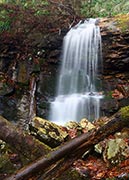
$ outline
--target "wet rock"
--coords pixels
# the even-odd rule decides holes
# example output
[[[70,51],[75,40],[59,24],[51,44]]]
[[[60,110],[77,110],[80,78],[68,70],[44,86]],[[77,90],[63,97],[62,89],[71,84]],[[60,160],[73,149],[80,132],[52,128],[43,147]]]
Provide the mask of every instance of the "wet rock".
[[[95,128],[95,126],[85,118],[83,118],[83,120],[82,118],[80,122],[70,121],[66,123],[66,127],[68,130],[71,129],[83,130],[84,129],[88,131],[94,128]]]
[[[48,61],[51,63],[58,64],[59,62],[59,58],[61,54],[61,50],[57,50],[59,49],[51,51],[48,57]]]
[[[100,107],[102,114],[104,114],[106,116],[110,116],[117,112],[119,108],[119,105],[117,100],[109,97],[109,100],[107,96],[107,99],[105,96],[105,98],[101,100],[101,104]]]
[[[125,128],[120,132],[118,132],[103,141],[102,141],[96,145],[95,146],[95,150],[96,152],[101,154],[103,155],[103,159],[107,164],[107,165],[111,166],[109,165],[115,165],[120,163],[124,160],[128,159],[129,155],[129,146],[128,142],[129,134],[129,128]]]
[[[16,107],[17,109],[17,120],[18,118],[17,126],[22,129],[27,130],[28,130],[29,116],[30,104],[28,102],[30,101],[29,96],[29,94],[25,93],[20,97],[18,98]]]
[[[69,129],[77,129],[79,126],[80,125],[76,122],[74,121],[70,121],[66,123],[66,127]]]
[[[1,96],[0,99],[0,114],[10,121],[15,122],[18,120],[17,117],[17,107],[16,109],[17,104],[17,100],[16,98],[12,96],[7,95],[5,96]]]
[[[66,123],[66,127],[70,138],[74,138],[83,133],[85,133],[94,128],[96,127],[90,122],[86,119],[85,118],[80,121],[81,122],[70,121]]]
[[[125,26],[128,26],[128,20],[126,21],[124,20],[122,26],[120,28],[120,22],[119,18],[115,17],[117,18],[107,18],[101,19],[100,25],[101,29],[102,39],[103,59],[104,67],[103,65],[104,71],[102,72],[106,75],[112,73],[124,72],[126,71],[127,73],[128,69],[127,66],[129,66],[129,44],[128,46],[129,40],[129,31],[125,29],[123,32],[122,28]],[[127,15],[128,17],[129,19],[129,15]],[[123,17],[123,19],[125,19],[125,17]],[[121,18],[122,19],[122,15]]]
[[[129,104],[129,97],[127,98],[125,98],[119,101],[119,106],[121,107],[128,106]]]
[[[119,163],[123,160],[127,158],[129,154],[129,148],[128,144],[124,139],[120,138],[116,138],[114,139],[110,139],[107,141],[105,150],[103,154],[104,159],[107,163],[108,160],[108,163],[114,164],[118,164]]]
[[[19,62],[18,67],[17,81],[18,83],[27,84],[29,79],[28,73],[29,75],[29,73],[27,69],[27,64],[24,60],[23,62]]]
[[[12,92],[13,92],[14,88],[13,83],[11,84],[10,82],[9,84],[7,78],[4,73],[0,73],[0,96],[8,95],[9,94]]]
[[[65,31],[60,34],[58,30],[57,32],[53,32],[45,36],[44,37],[42,40],[41,44],[39,45],[44,49],[54,50],[57,49],[61,49],[63,40],[64,35],[65,37],[66,32]]]
[[[96,152],[100,154],[102,154],[103,150],[103,146],[102,143],[99,143],[94,146]]]
[[[47,120],[49,116],[49,114],[50,102],[53,101],[54,97],[56,92],[55,93],[56,89],[57,73],[57,65],[48,64],[50,65],[44,64],[43,70],[40,74],[39,78],[39,82],[37,84],[36,98],[37,100],[37,116],[46,118]]]
[[[28,39],[32,42],[32,46],[36,46],[40,44],[41,44],[42,40],[44,37],[43,33],[39,32],[33,32],[28,35]]]
[[[30,128],[31,134],[35,136],[41,141],[53,148],[59,145],[66,140],[67,136],[68,136],[67,132],[63,130],[64,129],[54,123],[44,119],[37,117],[35,117],[30,125]]]
[[[128,96],[129,98],[129,73],[127,72],[123,73],[117,73],[113,75],[108,75],[104,76],[102,81],[104,93],[104,97],[101,101],[101,106],[100,108],[102,113],[100,114],[103,116],[109,116],[116,112],[116,111],[122,107],[129,105]]]
[[[96,127],[90,122],[86,119],[85,118],[81,120],[79,124],[81,128],[86,130],[87,131],[91,130],[92,129]]]

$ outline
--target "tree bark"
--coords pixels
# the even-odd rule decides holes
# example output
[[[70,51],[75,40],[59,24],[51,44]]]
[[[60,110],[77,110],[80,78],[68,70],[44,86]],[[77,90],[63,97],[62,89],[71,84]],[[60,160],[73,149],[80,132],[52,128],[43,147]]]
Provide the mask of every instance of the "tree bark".
[[[25,167],[19,171],[14,175],[7,179],[10,180],[20,180],[25,179],[32,176],[32,175],[43,171],[47,168],[54,164],[63,158],[72,157],[73,161],[74,160],[77,158],[73,158],[76,154],[78,159],[79,155],[81,157],[87,150],[91,148],[105,138],[111,134],[112,134],[120,130],[124,127],[129,127],[129,106],[128,106],[124,108],[123,108],[111,118],[109,122],[101,127],[97,129],[94,129],[90,131],[87,133],[83,134],[76,138],[71,140],[71,141],[62,146],[58,149],[52,152],[51,152],[46,156],[40,158],[36,161]],[[70,157],[69,155],[70,152]]]
[[[50,151],[50,148],[46,145],[37,140],[32,136],[24,132],[16,127],[11,123],[1,116],[0,117],[0,139],[4,141],[11,146],[11,148],[19,154],[24,156],[26,158],[30,160],[28,161],[32,161],[46,154]]]

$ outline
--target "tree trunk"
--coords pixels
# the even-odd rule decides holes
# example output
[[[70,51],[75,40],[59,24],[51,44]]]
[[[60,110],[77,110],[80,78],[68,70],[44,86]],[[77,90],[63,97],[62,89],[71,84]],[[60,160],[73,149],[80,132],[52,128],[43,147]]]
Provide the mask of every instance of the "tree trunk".
[[[11,123],[1,116],[0,117],[0,139],[4,141],[11,146],[11,148],[19,154],[22,155],[31,161],[36,159],[41,156],[45,155],[46,153],[50,152],[50,148],[46,145],[37,140],[32,136],[24,132],[13,125]]]
[[[19,171],[14,175],[7,179],[10,180],[20,180],[25,179],[32,176],[32,175],[42,171],[54,164],[63,158],[66,158],[66,161],[68,157],[68,159],[71,158],[72,163],[73,162],[72,159],[74,160],[80,156],[81,157],[84,153],[86,151],[91,148],[105,138],[111,134],[115,133],[115,132],[120,130],[124,127],[129,127],[129,106],[124,108],[123,108],[111,118],[109,122],[96,130],[97,129],[94,129],[85,134],[83,134],[76,138],[71,140],[71,141],[62,146],[58,149],[54,151],[49,153],[47,156],[43,157],[42,157],[36,161],[25,167]],[[70,153],[70,157],[69,155],[69,152]],[[49,174],[50,176],[52,175],[50,174]],[[71,166],[71,161],[70,164]]]

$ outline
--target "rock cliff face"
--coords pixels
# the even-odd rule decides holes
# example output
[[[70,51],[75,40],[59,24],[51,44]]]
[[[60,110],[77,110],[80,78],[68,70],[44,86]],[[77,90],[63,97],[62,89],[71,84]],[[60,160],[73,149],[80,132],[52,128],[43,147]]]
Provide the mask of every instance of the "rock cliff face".
[[[115,75],[119,73],[123,73],[127,75],[128,76],[129,56],[129,33],[128,26],[126,30],[124,30],[120,27],[119,20],[118,18],[106,18],[104,19],[100,19],[100,21],[99,25],[101,30],[102,40],[103,61],[103,70],[102,74],[105,76],[110,75]],[[63,38],[68,31],[68,27],[67,29],[62,29],[60,32],[58,31],[50,34],[46,40],[44,38],[44,41],[41,46],[46,50],[46,59],[48,63],[51,63],[56,64],[60,63],[60,58],[62,47]]]
[[[128,27],[124,31],[121,26],[120,28],[120,23],[118,18],[105,18],[101,19],[100,20],[99,25],[101,30],[102,40],[103,60],[103,74],[106,75],[120,73],[125,72],[123,73],[128,72],[129,58],[129,32]],[[67,28],[65,29],[60,29],[60,31],[57,30],[56,32],[50,34],[50,35],[46,37],[48,38],[43,40],[41,45],[46,51],[47,61],[49,62],[58,63],[61,51],[62,46],[63,38],[68,31],[69,29]]]
[[[102,109],[107,115],[112,113],[116,111],[122,106],[128,104],[129,90],[129,73],[128,69],[129,65],[129,32],[127,24],[127,21],[122,22],[122,18],[125,18],[123,17],[118,17],[114,18],[106,19],[101,19],[100,21],[100,25],[102,37],[102,41],[103,59],[103,69],[102,76],[103,88],[105,92],[105,98],[103,102],[102,103]]]
[[[104,75],[121,73],[124,72],[128,72],[129,58],[129,31],[128,29],[124,30],[123,31],[121,27],[119,27],[119,19],[115,18],[113,19],[102,19],[100,22],[101,31],[102,37],[103,57],[103,64],[104,62],[103,69],[103,73]]]
[[[6,95],[12,98],[12,94],[16,93],[17,89],[17,83],[23,85],[28,86],[32,74],[38,75],[37,102],[37,110],[38,116],[46,117],[46,113],[48,109],[49,102],[53,97],[55,93],[57,76],[59,71],[59,67],[61,62],[61,57],[60,59],[62,48],[63,38],[68,31],[69,30],[68,23],[65,29],[63,24],[63,26],[49,30],[48,33],[34,32],[26,37],[27,38],[26,42],[31,42],[28,47],[30,48],[26,57],[24,51],[19,49],[15,49],[15,45],[12,49],[9,44],[14,42],[10,39],[9,43],[4,41],[5,40],[1,37],[0,47],[2,47],[0,53],[0,71],[5,79],[2,78],[0,84],[0,92],[5,92],[4,95],[0,94],[2,97],[0,100],[0,105],[3,109],[4,104],[9,104],[4,102],[5,98],[3,97]],[[129,89],[129,73],[128,69],[129,65],[129,31],[128,22],[129,16],[126,16],[126,20],[122,21],[125,17],[118,17],[114,18],[100,19],[100,23],[99,23],[101,31],[102,39],[103,63],[103,72],[100,71],[105,97],[102,103],[102,115],[110,115],[119,109],[120,106],[128,105]],[[14,103],[16,108],[17,100],[11,99]],[[35,52],[31,54],[31,48]],[[2,114],[4,111],[2,109]],[[17,46],[20,48],[20,45]],[[22,66],[19,65],[22,64]],[[7,102],[7,96],[6,99]]]

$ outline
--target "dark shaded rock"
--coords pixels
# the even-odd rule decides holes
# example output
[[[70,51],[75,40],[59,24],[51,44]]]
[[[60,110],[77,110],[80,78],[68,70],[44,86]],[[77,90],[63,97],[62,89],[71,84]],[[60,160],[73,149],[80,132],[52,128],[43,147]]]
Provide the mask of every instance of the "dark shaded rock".
[[[121,107],[128,106],[129,104],[129,98],[123,98],[125,99],[121,99],[119,102],[119,107]]]
[[[40,43],[41,45],[43,38],[44,38],[43,33],[39,32],[32,32],[28,35],[28,39],[33,43],[31,45],[32,47],[39,46]]]
[[[118,111],[119,107],[118,101],[115,99],[110,99],[112,98],[107,99],[105,98],[101,100],[100,111],[101,109],[101,114],[105,116],[110,116],[114,114],[114,113]]]
[[[57,50],[59,49],[51,51],[48,57],[48,62],[56,64],[59,63],[59,58],[61,55],[61,50]]]
[[[60,34],[55,33],[54,34],[50,34],[45,36],[42,40],[41,44],[38,46],[41,47],[46,50],[46,49],[53,50],[60,48],[62,44],[63,36],[58,35]]]
[[[120,72],[124,72],[128,71],[129,61],[129,37],[129,31],[121,31],[121,29],[119,26],[119,24],[118,19],[114,18],[108,18],[106,19],[102,19],[100,23],[102,38],[103,59],[103,69],[104,67],[103,74],[105,75],[110,74],[114,74]]]
[[[18,83],[27,84],[29,80],[29,72],[27,68],[27,64],[26,61],[23,61],[18,63],[18,68],[17,81]]]
[[[8,96],[2,96],[4,97],[0,97],[0,114],[6,118],[11,121],[15,121],[15,123],[18,119],[17,118],[17,107],[16,109],[17,102],[16,98],[11,96],[12,97]]]
[[[7,95],[12,93],[14,89],[14,84],[13,83],[9,83],[7,77],[4,73],[0,73],[0,96],[2,96]]]
[[[51,100],[52,102],[56,93],[57,78],[59,77],[57,77],[59,70],[59,69],[57,65],[49,64],[49,65],[45,63],[44,66],[43,70],[40,74],[39,79],[39,81],[37,85],[36,100],[37,98],[37,116],[46,118],[47,120],[48,118],[49,107]]]

